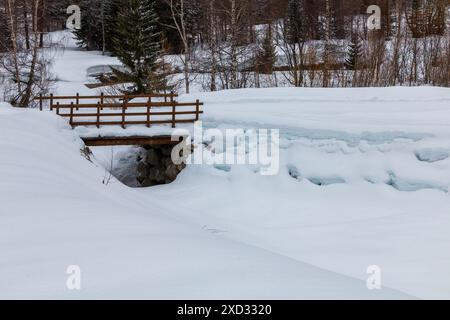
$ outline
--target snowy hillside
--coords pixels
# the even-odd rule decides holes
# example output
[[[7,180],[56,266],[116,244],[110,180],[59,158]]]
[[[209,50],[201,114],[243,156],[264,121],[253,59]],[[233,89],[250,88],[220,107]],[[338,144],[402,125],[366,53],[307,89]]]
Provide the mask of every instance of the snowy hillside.
[[[0,128],[2,157],[0,161],[0,190],[2,206],[0,232],[2,274],[0,278],[0,298],[7,298],[250,298],[403,298],[408,296],[389,290],[379,292],[367,291],[364,282],[315,267],[271,250],[235,240],[206,228],[189,218],[193,213],[162,199],[152,190],[139,191],[127,188],[115,181],[106,187],[102,182],[106,170],[88,160],[80,154],[81,142],[63,121],[52,115],[31,110],[19,110],[0,105]],[[65,288],[67,265],[80,265],[83,271],[83,291],[74,293]],[[191,192],[194,198],[202,196]]]
[[[72,131],[64,120],[47,111],[13,109],[0,103],[0,298],[201,298],[266,299],[359,298],[363,299],[450,298],[450,196],[450,89],[421,87],[415,88],[319,89],[282,88],[257,90],[253,89],[183,95],[180,100],[190,101],[199,99],[205,103],[203,121],[204,128],[280,129],[280,170],[276,176],[262,176],[255,165],[225,166],[191,165],[170,185],[138,189],[127,187],[114,178],[108,185],[103,183],[113,160],[113,172],[124,172],[136,153],[136,148],[96,148],[90,160],[80,150],[84,147],[76,131]],[[57,58],[54,69],[56,80],[55,94],[95,94],[99,91],[86,88],[88,67],[118,62],[97,52],[81,52],[70,45]],[[77,264],[82,268],[83,290],[70,292],[66,288],[66,267]],[[367,268],[374,265],[382,270],[382,290],[367,290]]]

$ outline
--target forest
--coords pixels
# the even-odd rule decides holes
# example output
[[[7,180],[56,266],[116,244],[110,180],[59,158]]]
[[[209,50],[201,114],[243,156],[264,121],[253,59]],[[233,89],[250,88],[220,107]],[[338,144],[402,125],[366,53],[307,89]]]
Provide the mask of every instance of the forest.
[[[317,1],[297,0],[59,0],[0,0],[0,28],[5,31],[0,34],[0,67],[4,98],[17,106],[29,106],[34,95],[48,92],[52,82],[51,67],[53,53],[48,49],[54,47],[46,35],[52,32],[67,28],[68,6],[75,5],[80,8],[80,27],[73,32],[81,49],[100,51],[104,54],[118,57],[127,70],[114,70],[114,77],[100,80],[108,84],[133,83],[123,89],[134,93],[165,90],[181,90],[188,94],[195,85],[205,92],[229,89],[290,86],[299,87],[356,87],[415,86],[419,85],[450,86],[450,0],[321,0]]]

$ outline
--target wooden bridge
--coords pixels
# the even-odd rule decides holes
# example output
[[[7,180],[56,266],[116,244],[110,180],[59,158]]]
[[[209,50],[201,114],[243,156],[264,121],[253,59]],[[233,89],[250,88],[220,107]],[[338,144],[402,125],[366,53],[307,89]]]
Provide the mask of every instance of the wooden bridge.
[[[199,120],[200,116],[203,112],[200,108],[204,105],[198,100],[191,103],[181,103],[176,101],[178,95],[171,93],[169,94],[116,95],[83,96],[78,94],[74,96],[57,96],[51,95],[47,97],[41,96],[35,98],[39,103],[40,110],[44,110],[44,102],[48,100],[50,110],[55,111],[57,115],[68,119],[70,124],[73,128],[81,126],[94,126],[98,128],[102,126],[119,126],[124,129],[131,125],[142,125],[149,128],[155,125],[170,125],[174,129],[179,124],[193,123]],[[145,136],[115,137],[83,138],[87,146],[134,145],[173,144],[170,136],[159,136],[155,137]]]

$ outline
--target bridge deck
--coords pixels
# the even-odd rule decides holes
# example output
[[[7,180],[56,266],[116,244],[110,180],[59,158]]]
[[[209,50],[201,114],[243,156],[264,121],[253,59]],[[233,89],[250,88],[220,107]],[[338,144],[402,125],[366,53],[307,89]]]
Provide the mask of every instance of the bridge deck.
[[[151,137],[139,136],[132,136],[128,137],[96,137],[82,138],[86,146],[90,147],[103,146],[119,146],[138,145],[142,146],[165,145],[175,145],[179,143],[179,141],[172,141],[172,136],[155,136]]]

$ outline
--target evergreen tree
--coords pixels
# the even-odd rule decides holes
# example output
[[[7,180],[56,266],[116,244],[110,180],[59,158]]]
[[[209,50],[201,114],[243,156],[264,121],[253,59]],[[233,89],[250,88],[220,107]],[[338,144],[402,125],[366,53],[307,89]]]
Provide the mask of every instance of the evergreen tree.
[[[332,10],[330,3],[330,0],[325,0],[325,11],[323,27],[324,29],[324,38],[323,63],[323,68],[322,87],[329,87],[331,80],[330,67],[332,55],[334,54],[334,46],[332,43],[333,26],[332,19],[333,19]]]
[[[167,51],[173,54],[182,52],[183,45],[182,41],[178,32],[174,27],[172,29],[173,19],[169,4],[166,0],[155,0],[156,4],[155,3],[155,8],[159,18],[159,29],[162,33],[162,37],[167,40]]]
[[[332,21],[333,37],[337,39],[345,39],[347,34],[345,26],[345,15],[343,9],[344,5],[344,1],[338,0],[336,0],[332,2]]]
[[[427,4],[424,11],[424,16],[426,27],[426,36],[435,35],[441,36],[445,35],[446,23],[446,12],[447,10],[445,0],[437,0]]]
[[[274,66],[276,62],[276,47],[273,40],[272,28],[273,27],[269,26],[263,41],[259,48],[256,61],[257,66],[256,66],[258,73],[268,74],[272,74]]]
[[[339,28],[342,26],[338,26],[339,22],[336,18],[336,11],[333,5],[331,0],[326,0],[323,8],[321,20],[321,33],[323,40],[328,41],[332,39],[341,38],[336,36],[339,32]]]
[[[424,9],[422,4],[422,0],[412,0],[411,8],[408,21],[409,27],[413,38],[422,38],[425,34],[426,29],[424,15]]]
[[[161,66],[158,60],[160,48],[160,34],[157,30],[158,19],[154,9],[154,0],[122,0],[117,20],[117,29],[113,37],[113,54],[117,56],[122,63],[129,71],[113,70],[119,81],[124,82],[130,82],[134,84],[130,93],[142,93],[155,91],[153,84],[157,82],[155,79],[158,75],[157,70]]]
[[[77,45],[88,50],[98,50],[102,49],[102,38],[103,40],[102,31],[102,22],[101,18],[102,12],[102,5],[101,7],[102,0],[81,0],[78,5],[79,5],[82,13],[81,16],[81,28],[73,32],[77,40]]]
[[[307,23],[305,18],[306,16],[305,5],[304,0],[288,0],[287,15],[285,21],[288,38],[287,40],[292,44],[306,41],[308,28]]]
[[[101,0],[104,1],[103,10],[103,24],[104,24],[103,28],[105,44],[105,49],[110,52],[113,51],[113,45],[114,47],[113,41],[115,33],[117,30],[117,22],[118,14],[121,4],[122,0]]]
[[[345,65],[348,70],[357,70],[358,66],[359,66],[362,54],[362,44],[360,39],[358,36],[354,36],[349,46],[348,55],[346,60]]]
[[[386,40],[389,41],[395,36],[397,35],[397,30],[399,21],[398,20],[398,14],[396,6],[396,3],[390,1],[388,5],[388,13],[387,18],[388,20],[387,25],[386,36]]]
[[[81,0],[79,4],[82,13],[81,18],[81,29],[73,31],[78,41],[77,45],[88,50],[100,50],[111,51],[113,35],[117,27],[117,14],[121,4],[121,0]]]
[[[0,33],[0,53],[5,52],[11,47],[11,37],[10,32],[8,28],[7,17],[4,11],[0,9],[0,30],[2,30],[2,33]]]

